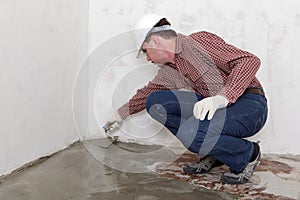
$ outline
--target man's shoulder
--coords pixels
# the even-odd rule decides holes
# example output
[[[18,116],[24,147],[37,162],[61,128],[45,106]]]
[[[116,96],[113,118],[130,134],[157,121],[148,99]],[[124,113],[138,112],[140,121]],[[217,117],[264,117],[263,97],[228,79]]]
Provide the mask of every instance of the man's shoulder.
[[[190,33],[190,37],[197,40],[208,40],[212,41],[225,42],[221,37],[214,33],[206,31],[197,31],[199,32],[195,32],[191,34]]]
[[[216,34],[208,31],[206,31],[202,30],[204,31],[199,31],[191,33],[190,36],[197,35],[203,35],[206,36],[204,35],[209,36],[218,36]]]

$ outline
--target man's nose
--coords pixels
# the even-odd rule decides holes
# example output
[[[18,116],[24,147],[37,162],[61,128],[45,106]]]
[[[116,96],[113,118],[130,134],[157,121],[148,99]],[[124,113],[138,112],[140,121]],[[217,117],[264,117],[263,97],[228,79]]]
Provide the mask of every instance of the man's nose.
[[[151,61],[150,57],[147,55],[147,59],[146,57],[147,61]]]

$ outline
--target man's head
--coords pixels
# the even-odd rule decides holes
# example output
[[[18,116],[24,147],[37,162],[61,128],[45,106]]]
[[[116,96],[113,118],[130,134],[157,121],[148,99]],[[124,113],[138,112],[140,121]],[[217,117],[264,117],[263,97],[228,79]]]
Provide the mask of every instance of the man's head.
[[[143,28],[137,38],[137,44],[140,49],[137,58],[142,52],[147,54],[147,60],[152,62],[155,64],[165,64],[170,62],[170,57],[174,54],[175,46],[175,39],[177,35],[175,31],[171,29],[171,25],[165,17],[160,16],[153,14],[147,14],[141,18],[137,24],[136,28]]]

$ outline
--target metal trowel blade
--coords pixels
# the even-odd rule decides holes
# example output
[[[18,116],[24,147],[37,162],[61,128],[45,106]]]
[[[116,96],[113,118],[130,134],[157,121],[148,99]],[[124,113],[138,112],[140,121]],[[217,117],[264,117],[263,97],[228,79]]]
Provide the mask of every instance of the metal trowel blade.
[[[97,145],[100,147],[106,149],[110,147],[111,145],[117,141],[117,138],[105,138],[101,140],[100,139],[100,144]]]

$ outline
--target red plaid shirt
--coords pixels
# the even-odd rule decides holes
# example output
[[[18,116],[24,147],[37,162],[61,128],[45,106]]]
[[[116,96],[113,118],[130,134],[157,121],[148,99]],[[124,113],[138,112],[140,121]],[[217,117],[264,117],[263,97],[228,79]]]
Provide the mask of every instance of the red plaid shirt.
[[[123,119],[132,114],[142,111],[145,107],[145,102],[148,95],[153,92],[159,90],[182,89],[184,88],[192,91],[204,97],[208,97],[216,95],[221,95],[226,97],[230,103],[234,103],[243,93],[247,87],[262,87],[255,75],[260,65],[260,60],[254,55],[248,52],[239,49],[227,43],[222,39],[216,35],[208,32],[198,32],[187,36],[178,33],[176,45],[175,58],[175,64],[171,64],[160,67],[159,71],[152,81],[151,81],[144,87],[136,91],[136,93],[128,102],[118,109],[119,114]]]

